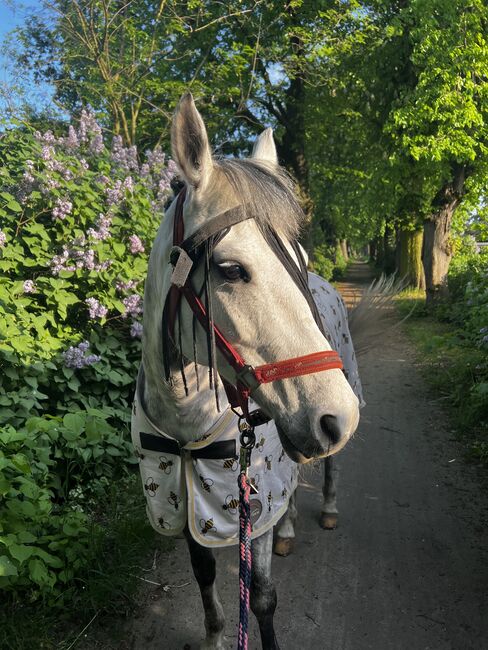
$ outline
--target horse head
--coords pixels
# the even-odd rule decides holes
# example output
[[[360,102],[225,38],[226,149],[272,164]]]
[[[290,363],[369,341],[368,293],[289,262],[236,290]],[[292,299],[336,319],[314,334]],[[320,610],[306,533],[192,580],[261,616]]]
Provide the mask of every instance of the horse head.
[[[269,244],[266,233],[275,232],[297,264],[296,249],[290,244],[296,238],[303,221],[303,214],[288,175],[279,165],[271,128],[267,129],[256,141],[251,158],[245,160],[213,159],[205,126],[191,95],[187,94],[181,100],[175,114],[172,131],[172,152],[186,186],[183,210],[185,238],[195,233],[217,216],[239,206],[245,216],[241,221],[223,230],[213,243],[206,270],[202,261],[195,265],[190,278],[197,293],[207,280],[211,296],[214,322],[248,365],[256,366],[331,349],[316,322],[306,298]],[[289,378],[260,386],[253,391],[252,398],[276,423],[284,449],[293,460],[300,462],[332,454],[342,448],[356,429],[359,417],[358,401],[340,369]],[[162,223],[151,255],[145,299],[144,333],[144,364],[161,370],[161,308],[170,289],[172,268],[169,263],[173,241],[173,225],[175,206],[173,202]],[[195,325],[193,315],[186,303],[182,302],[178,319],[180,350],[173,358],[173,371],[187,365],[191,374],[191,360],[196,356],[199,365],[208,365],[208,337],[200,325]],[[218,352],[215,358],[218,374],[235,385],[235,372]]]

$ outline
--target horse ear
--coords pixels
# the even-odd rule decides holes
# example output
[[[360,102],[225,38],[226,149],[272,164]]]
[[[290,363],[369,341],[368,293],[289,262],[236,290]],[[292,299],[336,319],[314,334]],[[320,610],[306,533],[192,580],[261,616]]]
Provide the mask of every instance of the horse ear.
[[[278,160],[276,148],[273,136],[273,132],[272,128],[268,128],[259,135],[255,141],[251,157],[257,159],[269,162],[278,165]]]
[[[174,159],[181,171],[183,176],[187,183],[195,188],[202,188],[209,179],[213,166],[212,158],[206,129],[203,121],[195,105],[192,95],[189,91],[182,96],[176,109],[174,116],[171,135],[172,153]]]

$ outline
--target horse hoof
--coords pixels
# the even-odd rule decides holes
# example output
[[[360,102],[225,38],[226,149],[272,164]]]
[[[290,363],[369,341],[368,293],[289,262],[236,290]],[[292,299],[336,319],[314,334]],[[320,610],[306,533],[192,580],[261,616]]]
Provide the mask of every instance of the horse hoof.
[[[278,537],[275,542],[273,550],[275,554],[280,556],[285,557],[292,553],[294,549],[294,538],[284,538]]]
[[[324,529],[329,530],[335,529],[337,526],[337,514],[325,513],[321,513],[319,522],[321,527]]]

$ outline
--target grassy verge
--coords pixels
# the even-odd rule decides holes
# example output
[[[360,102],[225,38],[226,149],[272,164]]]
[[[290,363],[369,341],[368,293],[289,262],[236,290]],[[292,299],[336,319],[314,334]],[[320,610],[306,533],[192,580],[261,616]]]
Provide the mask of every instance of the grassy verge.
[[[142,567],[151,564],[155,552],[166,553],[172,548],[172,542],[158,535],[148,524],[139,476],[134,473],[122,483],[112,486],[94,516],[91,539],[90,556],[90,567],[66,596],[62,607],[55,603],[21,603],[8,596],[2,599],[0,618],[0,648],[7,650],[71,650],[87,642],[87,634],[96,648],[99,634],[106,638],[109,628],[113,637],[114,648],[118,647],[117,634],[122,635],[121,620],[132,613],[137,603],[136,596],[141,585]],[[113,617],[117,617],[117,623],[113,624]]]
[[[472,345],[465,336],[462,329],[447,322],[443,322],[426,311],[424,305],[424,293],[415,291],[404,291],[397,301],[399,311],[404,316],[413,311],[403,326],[418,350],[421,369],[425,379],[450,414],[459,438],[465,446],[467,458],[488,469],[488,386],[486,379],[488,372],[488,360],[486,352]]]

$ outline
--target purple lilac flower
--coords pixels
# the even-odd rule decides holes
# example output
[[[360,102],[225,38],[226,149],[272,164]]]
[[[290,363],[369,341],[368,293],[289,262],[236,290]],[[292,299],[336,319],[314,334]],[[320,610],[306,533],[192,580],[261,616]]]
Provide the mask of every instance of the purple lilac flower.
[[[143,328],[143,324],[138,321],[133,321],[133,322],[130,329],[130,334],[132,338],[137,338],[141,339],[142,338]]]
[[[100,213],[94,228],[89,228],[87,232],[88,236],[92,239],[99,241],[103,241],[109,239],[111,235],[110,230],[112,220],[111,216]]]
[[[487,335],[483,337],[481,341],[484,344],[488,344],[488,335]]]
[[[23,179],[27,184],[32,185],[35,181],[35,177],[33,176],[34,168],[34,162],[31,160],[26,160],[25,163],[25,170],[23,175]]]
[[[63,353],[64,363],[66,367],[80,369],[92,365],[97,362],[100,361],[101,357],[94,354],[87,354],[89,347],[88,341],[84,341],[77,346],[71,346]]]
[[[35,139],[39,142],[42,142],[48,144],[53,144],[56,142],[56,138],[52,132],[53,131],[49,130],[43,134],[38,131],[37,130],[34,134]]]
[[[89,308],[89,315],[91,319],[100,318],[104,318],[108,312],[108,308],[102,304],[94,297],[90,297],[85,300],[85,302]]]
[[[79,147],[79,143],[78,136],[76,132],[76,131],[72,125],[70,125],[68,131],[68,136],[64,139],[64,143],[67,148],[71,149],[75,149]]]
[[[146,161],[148,166],[153,169],[157,167],[162,167],[165,162],[165,154],[162,150],[160,146],[156,146],[151,152],[150,150],[146,151]]]
[[[142,302],[141,296],[137,294],[131,294],[122,300],[125,310],[122,318],[126,318],[129,316],[135,317],[141,314],[143,310],[141,302]]]
[[[95,154],[99,154],[103,152],[104,148],[103,135],[100,133],[94,136],[90,143],[90,151]]]
[[[124,293],[129,290],[135,289],[139,283],[138,281],[134,280],[129,280],[131,281],[123,282],[117,282],[116,284],[116,288],[120,293]]]
[[[23,284],[23,292],[27,294],[28,293],[35,293],[37,289],[37,288],[33,280],[25,280]]]
[[[145,178],[145,177],[149,176],[150,172],[150,167],[148,163],[143,163],[145,164],[142,164],[140,172],[141,177]]]
[[[56,189],[60,187],[60,183],[58,180],[51,178],[47,178],[44,182],[40,189],[43,194],[47,194],[52,190]]]
[[[127,164],[128,168],[135,171],[139,172],[139,165],[136,144],[127,149]]]
[[[108,185],[106,184],[110,183],[110,179],[108,176],[104,175],[101,175],[95,180],[99,183],[103,185]]]
[[[111,156],[112,160],[120,165],[125,168],[127,168],[125,147],[123,145],[123,139],[119,134],[113,137],[112,143]]]
[[[137,147],[134,145],[130,147],[124,147],[122,137],[119,134],[112,139],[111,159],[123,169],[127,171],[133,170],[135,171],[139,171],[139,166],[137,152]]]
[[[6,242],[6,235],[1,229],[0,232],[0,248],[2,248],[5,246]]]
[[[47,144],[42,146],[41,154],[41,158],[48,163],[52,161],[54,157],[54,150],[53,146]]]
[[[179,170],[177,165],[175,161],[171,159],[169,159],[167,164],[167,168],[166,169],[167,173],[171,178],[178,174]]]
[[[145,250],[141,240],[140,239],[137,235],[134,234],[129,237],[129,243],[130,251],[133,255],[139,252],[144,252]]]
[[[117,180],[113,188],[106,188],[107,201],[109,205],[116,205],[121,201],[122,197],[122,190],[121,192],[122,182],[119,180]]]
[[[93,249],[88,249],[84,254],[83,264],[85,269],[90,270],[94,270],[95,268],[95,254]]]
[[[131,193],[133,193],[134,189],[134,184],[133,180],[131,176],[127,176],[129,177],[126,177],[124,181],[123,180],[122,188],[130,192]]]
[[[51,261],[51,270],[54,275],[58,275],[61,270],[66,270],[66,263],[69,258],[69,252],[66,246],[63,246],[62,253],[53,257]]]
[[[84,171],[87,171],[89,168],[88,162],[83,158],[82,157],[79,161],[80,165]]]
[[[72,212],[73,204],[69,200],[58,197],[55,206],[52,211],[52,216],[53,220],[57,219],[61,220],[66,219],[64,218]]]
[[[96,121],[95,116],[91,113],[83,109],[81,113],[80,122],[78,131],[78,135],[81,142],[87,142],[90,135],[97,137],[96,136],[101,134],[101,128]]]
[[[96,265],[95,268],[96,271],[102,271],[107,269],[113,264],[113,260],[107,260],[103,262]]]
[[[158,202],[164,202],[171,190],[170,180],[167,178],[161,178],[158,184],[157,199]]]

